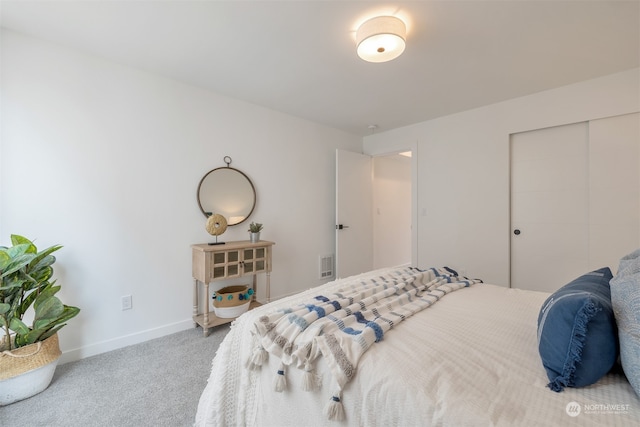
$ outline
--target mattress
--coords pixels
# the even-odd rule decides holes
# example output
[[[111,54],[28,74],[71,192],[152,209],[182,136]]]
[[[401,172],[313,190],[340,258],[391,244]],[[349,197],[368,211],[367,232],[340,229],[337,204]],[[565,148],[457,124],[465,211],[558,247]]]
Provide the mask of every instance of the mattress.
[[[335,382],[321,356],[315,370],[321,377],[322,389],[309,392],[302,391],[302,372],[293,368],[287,374],[287,389],[280,393],[274,391],[274,374],[279,368],[278,358],[270,357],[258,372],[244,368],[255,343],[251,331],[256,320],[261,316],[305,301],[321,292],[325,294],[341,285],[338,280],[249,311],[235,321],[213,360],[210,378],[199,402],[195,425],[201,426],[480,426],[565,426],[640,425],[640,402],[621,370],[610,373],[594,385],[582,388],[568,388],[558,394],[547,387],[548,380],[537,351],[536,325],[539,309],[549,294],[508,288],[481,283],[448,294],[435,304],[399,324],[378,343],[370,348],[360,359],[355,377],[343,388],[344,421],[329,421],[323,410]],[[386,271],[379,270],[358,276],[364,278]]]

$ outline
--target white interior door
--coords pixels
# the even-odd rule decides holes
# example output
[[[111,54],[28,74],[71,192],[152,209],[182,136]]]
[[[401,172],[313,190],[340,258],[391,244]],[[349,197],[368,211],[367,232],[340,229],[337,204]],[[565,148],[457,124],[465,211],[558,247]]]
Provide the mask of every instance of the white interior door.
[[[620,258],[638,248],[640,243],[640,112],[618,116],[589,121],[589,159],[590,167],[589,187],[590,215],[589,258],[590,270],[608,266],[616,274]]]
[[[586,122],[514,134],[511,138],[511,287],[543,291],[553,291],[588,271],[588,233],[589,225],[588,168],[588,126]]]
[[[336,150],[336,278],[346,277],[372,270],[373,263],[373,233],[372,176],[372,157],[363,154],[339,150]]]

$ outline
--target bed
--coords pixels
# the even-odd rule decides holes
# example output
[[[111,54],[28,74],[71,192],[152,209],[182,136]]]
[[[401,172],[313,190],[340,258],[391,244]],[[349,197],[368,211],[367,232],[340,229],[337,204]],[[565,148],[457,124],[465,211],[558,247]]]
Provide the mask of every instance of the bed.
[[[556,392],[549,389],[549,382],[538,351],[537,323],[541,308],[550,295],[546,293],[511,289],[462,278],[454,278],[457,288],[438,294],[425,306],[409,308],[411,314],[385,329],[383,338],[369,346],[356,360],[354,376],[341,385],[332,360],[319,352],[314,353],[313,368],[314,387],[309,387],[309,371],[301,360],[270,351],[255,367],[256,353],[268,333],[259,330],[274,314],[309,305],[317,296],[340,295],[354,283],[374,282],[406,272],[407,266],[398,266],[334,281],[249,311],[236,320],[214,357],[210,377],[199,401],[195,426],[445,426],[565,426],[640,425],[640,401],[621,369],[615,368],[593,385]],[[329,408],[337,399],[342,407],[338,417],[331,415]],[[422,300],[432,287],[414,293]],[[277,384],[282,371],[286,374],[286,384]],[[431,269],[448,274],[451,269]],[[431,277],[421,280],[429,286]],[[391,311],[398,314],[400,308],[396,307]]]

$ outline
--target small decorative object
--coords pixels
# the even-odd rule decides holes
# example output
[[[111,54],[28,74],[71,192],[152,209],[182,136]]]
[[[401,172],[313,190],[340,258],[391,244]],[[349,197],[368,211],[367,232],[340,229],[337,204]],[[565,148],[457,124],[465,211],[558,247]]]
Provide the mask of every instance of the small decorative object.
[[[252,222],[249,226],[250,238],[251,243],[255,243],[259,241],[260,239],[260,232],[263,228],[263,224],[259,223]]]
[[[213,305],[216,316],[222,318],[233,318],[239,316],[248,310],[250,302],[254,293],[254,290],[245,285],[236,285],[222,288],[213,294]]]
[[[206,225],[206,229],[209,234],[216,236],[216,241],[208,244],[213,245],[224,244],[224,242],[218,242],[218,235],[222,234],[226,231],[227,227],[227,221],[222,215],[218,214],[212,214],[208,219]]]
[[[50,280],[53,275],[53,268],[56,258],[51,254],[63,246],[56,245],[39,252],[31,241],[19,235],[11,235],[12,248],[0,246],[0,334],[5,333],[0,340],[0,407],[32,396],[44,390],[49,386],[61,353],[59,348],[57,332],[72,318],[80,312],[79,308],[63,304],[55,295],[62,287],[55,286],[55,280]],[[24,323],[23,318],[28,313],[27,318],[34,318],[31,326]]]

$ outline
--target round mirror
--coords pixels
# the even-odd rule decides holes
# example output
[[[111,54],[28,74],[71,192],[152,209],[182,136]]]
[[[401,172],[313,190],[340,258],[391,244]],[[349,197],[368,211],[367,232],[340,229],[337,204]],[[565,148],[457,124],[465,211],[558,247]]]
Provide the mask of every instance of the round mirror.
[[[255,206],[256,198],[255,189],[250,179],[242,172],[234,168],[228,166],[214,169],[207,173],[201,180],[198,186],[197,196],[200,209],[206,217],[216,214],[224,216],[227,221],[228,226],[240,224],[250,216]]]

